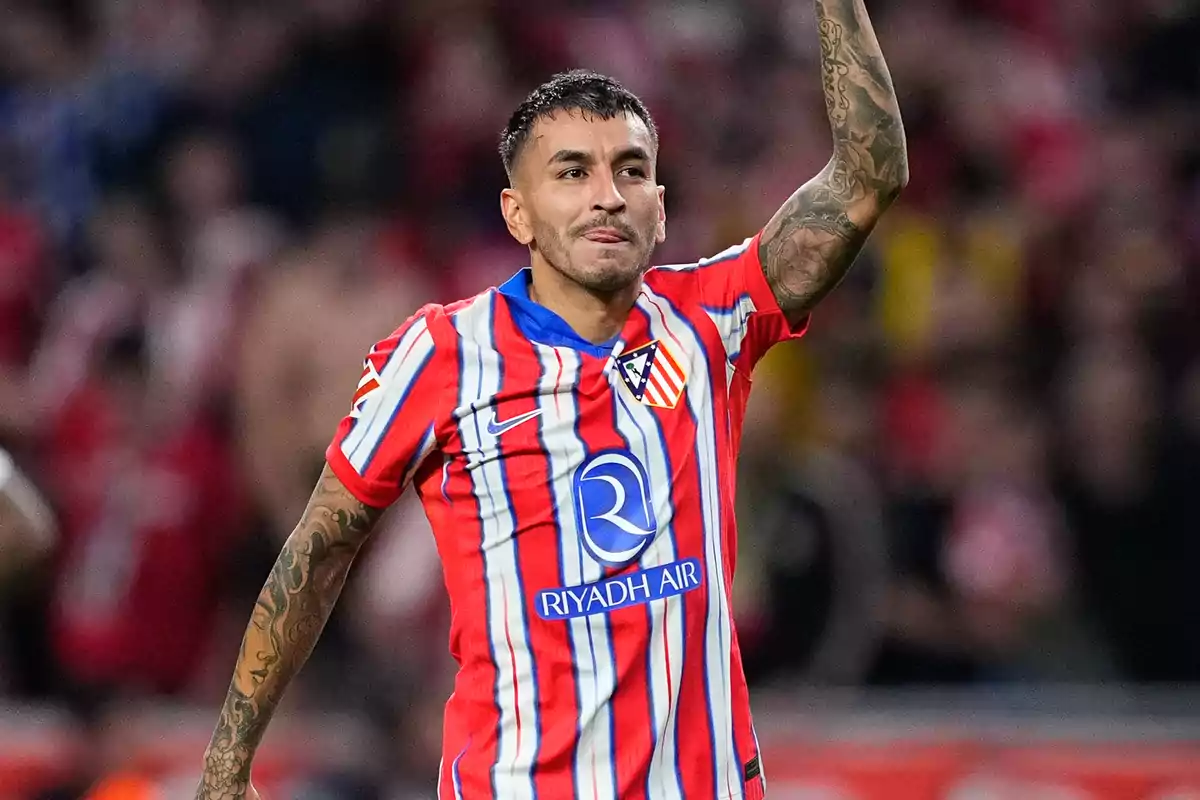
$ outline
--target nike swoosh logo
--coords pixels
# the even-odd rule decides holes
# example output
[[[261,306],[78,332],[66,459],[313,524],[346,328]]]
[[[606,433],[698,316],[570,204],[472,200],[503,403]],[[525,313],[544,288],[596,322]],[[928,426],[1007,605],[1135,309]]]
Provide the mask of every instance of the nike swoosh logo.
[[[487,424],[488,433],[494,436],[498,436],[520,425],[541,415],[543,409],[535,409],[502,422],[498,421],[495,410],[492,415]]]

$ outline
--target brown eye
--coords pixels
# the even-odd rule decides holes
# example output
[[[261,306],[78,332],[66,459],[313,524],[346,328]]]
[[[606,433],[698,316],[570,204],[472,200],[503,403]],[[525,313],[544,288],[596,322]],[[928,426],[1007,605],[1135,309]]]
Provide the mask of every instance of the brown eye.
[[[575,179],[584,177],[585,174],[583,169],[577,167],[566,170],[559,175],[559,179]]]

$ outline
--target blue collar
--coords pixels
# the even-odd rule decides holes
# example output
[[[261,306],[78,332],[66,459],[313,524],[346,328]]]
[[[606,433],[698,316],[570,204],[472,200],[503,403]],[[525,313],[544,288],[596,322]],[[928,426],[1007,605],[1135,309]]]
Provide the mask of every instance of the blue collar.
[[[620,336],[619,334],[608,341],[598,344],[590,342],[579,335],[557,314],[530,299],[529,288],[532,278],[532,271],[525,267],[497,288],[506,300],[518,327],[529,340],[555,347],[565,346],[599,358],[608,358]]]

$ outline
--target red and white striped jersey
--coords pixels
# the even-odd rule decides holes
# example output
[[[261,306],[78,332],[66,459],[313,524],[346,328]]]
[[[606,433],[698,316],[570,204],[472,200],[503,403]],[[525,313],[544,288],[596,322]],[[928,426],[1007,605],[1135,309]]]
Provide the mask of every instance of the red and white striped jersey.
[[[759,798],[764,791],[757,746],[731,611],[731,592],[736,558],[735,467],[751,369],[771,345],[804,332],[789,326],[762,274],[756,237],[696,264],[652,268],[619,336],[600,346],[581,339],[560,317],[529,300],[527,269],[502,286],[451,306],[427,306],[370,351],[352,407],[326,454],[336,474],[362,502],[388,506],[410,483],[420,496],[437,540],[452,610],[450,649],[460,668],[445,713],[440,799],[490,798]]]

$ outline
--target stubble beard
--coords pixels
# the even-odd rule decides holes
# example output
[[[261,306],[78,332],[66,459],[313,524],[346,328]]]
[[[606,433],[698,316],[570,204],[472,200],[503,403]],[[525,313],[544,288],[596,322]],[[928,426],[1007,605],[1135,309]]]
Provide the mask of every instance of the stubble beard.
[[[626,289],[642,277],[648,268],[654,248],[654,237],[638,233],[638,242],[650,242],[650,246],[635,244],[639,252],[633,265],[628,267],[616,261],[611,261],[602,266],[581,266],[574,261],[568,244],[558,232],[548,226],[535,225],[535,246],[549,265],[568,279],[591,292],[602,295],[611,295]]]

